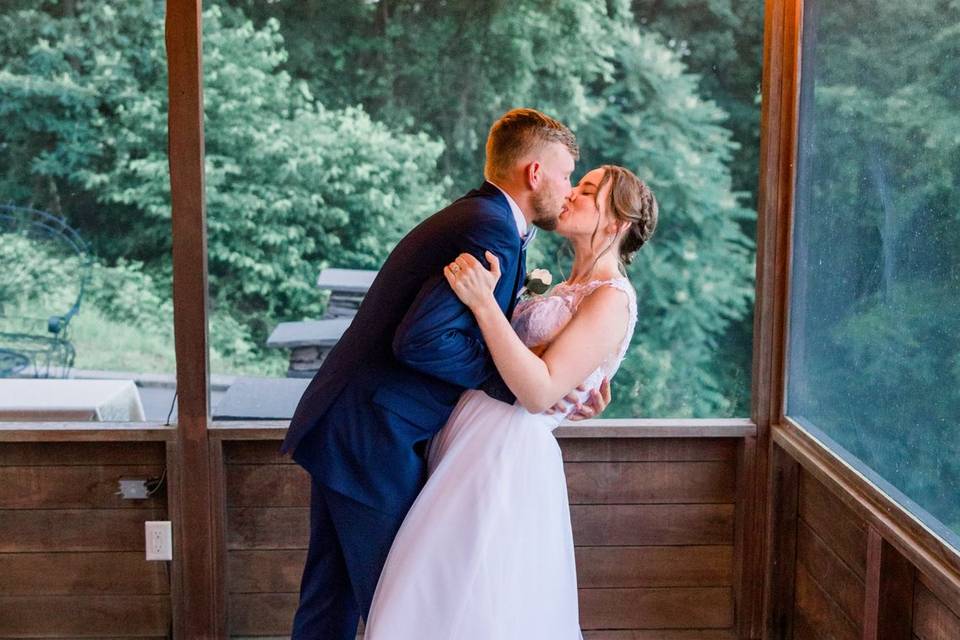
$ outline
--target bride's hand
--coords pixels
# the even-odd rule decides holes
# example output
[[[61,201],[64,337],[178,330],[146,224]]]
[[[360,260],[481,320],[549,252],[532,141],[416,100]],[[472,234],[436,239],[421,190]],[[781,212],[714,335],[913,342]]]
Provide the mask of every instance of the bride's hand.
[[[497,257],[490,251],[486,251],[485,256],[490,264],[490,270],[486,269],[474,256],[468,253],[462,253],[455,260],[444,268],[444,274],[452,289],[461,301],[472,310],[490,302],[495,302],[493,293],[496,285],[501,275],[499,261]]]

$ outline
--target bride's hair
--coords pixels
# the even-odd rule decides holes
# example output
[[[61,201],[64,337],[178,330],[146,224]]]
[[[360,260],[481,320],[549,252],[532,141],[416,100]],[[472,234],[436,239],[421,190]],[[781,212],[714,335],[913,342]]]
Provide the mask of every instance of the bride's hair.
[[[602,165],[604,173],[596,190],[596,205],[600,209],[599,194],[605,184],[611,183],[606,206],[617,221],[629,223],[619,245],[619,257],[622,265],[630,265],[634,253],[650,240],[657,226],[659,210],[658,204],[652,192],[647,185],[628,169],[614,165]],[[601,255],[612,248],[611,244]]]

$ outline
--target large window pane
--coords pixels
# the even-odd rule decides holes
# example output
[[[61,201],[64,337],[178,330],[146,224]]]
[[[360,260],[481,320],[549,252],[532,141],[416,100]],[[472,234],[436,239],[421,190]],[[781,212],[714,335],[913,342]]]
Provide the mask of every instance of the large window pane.
[[[956,544],[960,525],[960,279],[960,37],[960,7],[954,2],[904,3],[882,0],[830,3],[808,0],[805,12],[800,139],[793,262],[787,411],[879,481],[891,494]]]
[[[164,6],[156,1],[30,2],[13,0],[0,7],[0,205],[0,316],[0,414],[6,419],[57,420],[165,420],[174,396],[174,359],[171,290],[170,215],[166,144],[166,63],[163,45]]]
[[[312,376],[326,348],[324,328],[289,325],[275,335],[278,325],[343,317],[362,293],[349,288],[365,274],[325,273],[340,291],[317,287],[320,272],[331,268],[376,271],[399,238],[421,220],[482,182],[483,144],[491,122],[512,106],[533,106],[562,119],[578,134],[583,151],[577,174],[607,161],[628,166],[649,182],[661,203],[661,223],[654,241],[640,253],[630,271],[638,292],[640,322],[627,360],[614,385],[614,403],[605,416],[746,416],[749,412],[756,179],[762,15],[758,2],[742,0],[707,7],[699,0],[652,4],[570,0],[550,3],[465,0],[441,3],[372,0],[274,2],[236,1],[206,6],[204,36],[211,305],[210,330],[214,373],[262,379],[259,395],[255,380],[242,381],[238,399],[275,398],[289,412],[297,398],[280,379]],[[528,268],[545,267],[561,278],[567,261],[561,241],[541,233],[528,256]],[[214,415],[235,416],[244,409],[214,404]]]

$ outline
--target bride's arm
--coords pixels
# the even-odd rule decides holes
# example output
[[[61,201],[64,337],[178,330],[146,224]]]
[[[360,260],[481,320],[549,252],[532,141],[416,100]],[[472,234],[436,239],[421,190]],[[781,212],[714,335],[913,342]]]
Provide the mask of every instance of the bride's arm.
[[[460,270],[453,272],[448,265],[444,272],[455,293],[474,313],[492,358],[503,380],[524,407],[532,413],[539,413],[552,407],[570,391],[590,375],[620,344],[627,329],[626,293],[611,287],[601,287],[585,298],[578,308],[574,317],[539,357],[524,345],[497,304],[491,291],[499,278],[499,265],[488,255],[492,271],[487,271],[473,256],[461,256],[456,260]]]

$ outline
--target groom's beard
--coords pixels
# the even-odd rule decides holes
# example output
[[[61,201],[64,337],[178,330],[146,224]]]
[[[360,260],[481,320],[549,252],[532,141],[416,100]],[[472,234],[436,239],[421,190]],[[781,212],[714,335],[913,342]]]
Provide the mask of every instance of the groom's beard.
[[[555,230],[558,224],[558,218],[562,208],[563,198],[558,198],[544,189],[534,193],[531,202],[533,210],[533,216],[532,223],[538,227],[546,231],[551,231]]]

